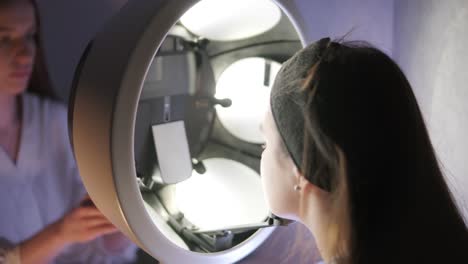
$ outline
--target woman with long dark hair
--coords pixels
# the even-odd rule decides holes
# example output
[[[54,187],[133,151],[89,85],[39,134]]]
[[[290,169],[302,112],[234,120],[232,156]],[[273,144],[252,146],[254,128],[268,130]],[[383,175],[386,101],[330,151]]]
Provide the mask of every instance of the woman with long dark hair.
[[[445,182],[411,86],[398,66],[386,55],[377,49],[363,43],[354,42],[340,43],[326,38],[310,45],[299,52],[284,64],[278,75],[272,90],[270,108],[265,117],[262,128],[266,141],[266,148],[262,156],[262,176],[267,200],[273,213],[282,217],[299,221],[306,225],[314,235],[325,263],[468,263],[468,230]]]
[[[135,247],[92,205],[80,180],[69,142],[67,126],[67,107],[50,97],[52,91],[42,56],[38,34],[39,27],[37,9],[34,2],[27,0],[0,0],[0,263],[118,263],[127,262],[134,258]]]

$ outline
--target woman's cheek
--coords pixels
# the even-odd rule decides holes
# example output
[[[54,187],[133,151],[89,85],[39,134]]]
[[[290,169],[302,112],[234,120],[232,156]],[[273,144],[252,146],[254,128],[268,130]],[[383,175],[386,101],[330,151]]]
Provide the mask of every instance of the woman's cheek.
[[[274,187],[274,181],[272,181],[271,177],[271,173],[272,171],[270,167],[269,159],[267,153],[266,149],[262,155],[261,161],[261,165],[260,169],[263,191],[265,199],[271,211],[273,208],[274,204],[272,199],[273,197],[272,187]]]

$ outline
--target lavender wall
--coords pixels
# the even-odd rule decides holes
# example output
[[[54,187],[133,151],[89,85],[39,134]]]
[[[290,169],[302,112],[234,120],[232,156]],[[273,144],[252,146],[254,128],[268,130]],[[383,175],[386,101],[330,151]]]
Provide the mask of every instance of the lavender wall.
[[[446,1],[432,0],[395,0],[395,9],[394,43],[393,47],[394,57],[406,73],[411,83],[426,120],[432,140],[449,183],[460,205],[464,209],[465,218],[468,218],[468,152],[468,49],[468,2],[464,0],[450,0]]]
[[[83,51],[88,43],[105,23],[127,0],[81,0],[77,1],[51,0],[37,0],[38,4],[44,38],[44,47],[46,55],[46,61],[52,82],[56,91],[60,98],[67,100],[69,93],[74,71]]]
[[[297,14],[296,19],[304,28],[307,36],[306,41],[309,42],[328,36],[332,38],[341,37],[352,30],[351,34],[345,39],[354,40],[365,40],[378,47],[390,55],[392,54],[393,36],[393,28],[394,0],[289,0],[282,0],[281,2],[292,10]]]

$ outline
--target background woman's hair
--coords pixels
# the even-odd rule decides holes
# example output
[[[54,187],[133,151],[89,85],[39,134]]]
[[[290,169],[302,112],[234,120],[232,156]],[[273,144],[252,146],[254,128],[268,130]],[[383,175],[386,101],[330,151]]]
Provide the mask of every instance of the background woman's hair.
[[[54,91],[54,88],[52,84],[48,70],[47,70],[43,45],[43,35],[41,31],[40,14],[39,16],[38,7],[36,1],[30,0],[34,8],[36,19],[37,28],[36,43],[36,54],[35,58],[34,69],[28,87],[28,91],[38,94],[38,95],[47,97],[58,100],[58,98]]]
[[[46,65],[44,53],[42,36],[41,31],[41,27],[40,18],[36,1],[32,0],[24,0],[25,2],[29,2],[33,7],[35,15],[36,21],[37,30],[36,37],[36,53],[34,61],[33,71],[27,89],[27,91],[43,96],[55,99],[58,99],[54,91]],[[0,8],[4,8],[10,5],[18,4],[18,0],[0,0]]]
[[[310,71],[304,87],[309,95],[304,114],[305,121],[303,173],[319,182],[330,184],[334,207],[334,216],[329,225],[335,237],[334,248],[339,263],[455,263],[468,262],[468,231],[441,172],[421,113],[409,82],[394,61],[382,52],[362,42],[349,42],[343,43],[331,42],[319,61]],[[339,164],[346,166],[346,173],[339,173]],[[340,160],[340,152],[344,153],[345,161]]]

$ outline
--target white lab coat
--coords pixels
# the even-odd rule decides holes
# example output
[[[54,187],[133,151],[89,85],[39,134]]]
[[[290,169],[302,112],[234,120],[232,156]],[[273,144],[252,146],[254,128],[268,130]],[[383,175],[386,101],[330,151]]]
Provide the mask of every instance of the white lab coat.
[[[14,247],[19,243],[29,238],[51,223],[59,219],[78,204],[86,192],[80,180],[70,145],[68,134],[66,107],[59,103],[30,94],[23,94],[22,99],[22,127],[20,139],[20,146],[16,165],[9,157],[1,147],[0,150],[0,263],[2,263],[1,251]],[[96,240],[89,243],[73,245],[66,249],[55,259],[54,263],[125,263],[134,258],[136,247],[129,248],[124,252],[111,256],[101,247],[100,239]]]

